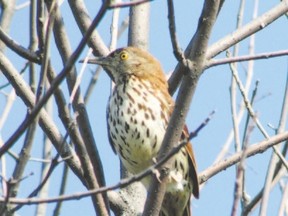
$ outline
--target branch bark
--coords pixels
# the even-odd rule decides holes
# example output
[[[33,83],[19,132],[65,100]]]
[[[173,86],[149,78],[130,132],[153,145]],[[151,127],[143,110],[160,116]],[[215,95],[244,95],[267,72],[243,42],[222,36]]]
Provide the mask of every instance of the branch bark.
[[[177,144],[180,139],[181,134],[192,98],[200,76],[202,74],[208,42],[212,28],[217,16],[220,4],[220,0],[212,1],[205,1],[201,16],[198,25],[197,30],[192,40],[192,46],[191,54],[187,57],[192,63],[191,68],[185,68],[185,78],[179,90],[174,110],[171,117],[159,154],[158,159],[161,158],[168,153],[171,148]],[[150,198],[146,200],[143,216],[154,215],[159,215],[160,208],[166,191],[165,178],[163,183],[159,182],[158,178],[154,175],[152,179],[148,194]],[[162,168],[166,168],[161,167],[159,172],[161,173]]]
[[[207,61],[222,52],[226,50],[230,47],[260,30],[266,27],[274,21],[283,15],[288,12],[288,0],[282,0],[279,4],[256,19],[250,22],[244,26],[238,29],[229,35],[226,36],[210,46],[207,51],[206,56]],[[174,94],[182,79],[185,70],[179,63],[175,69],[172,75],[169,79],[169,90],[170,94]],[[194,39],[192,39],[185,51],[185,54],[189,53],[192,47],[191,45]]]

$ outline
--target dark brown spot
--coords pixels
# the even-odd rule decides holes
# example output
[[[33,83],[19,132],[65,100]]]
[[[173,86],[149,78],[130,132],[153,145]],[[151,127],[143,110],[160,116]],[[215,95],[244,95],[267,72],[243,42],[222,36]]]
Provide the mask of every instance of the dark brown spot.
[[[113,119],[113,124],[114,128],[116,124],[116,120],[114,119]]]
[[[131,110],[129,106],[127,109],[127,114],[131,114]]]
[[[117,139],[114,133],[110,132],[111,137],[115,140]]]
[[[139,139],[140,137],[140,132],[138,132],[137,135],[136,139]]]
[[[166,121],[166,119],[162,108],[161,115],[161,119],[162,119]]]
[[[145,122],[143,120],[141,124],[143,126],[145,126]]]
[[[180,162],[180,167],[182,171],[184,171],[184,167],[181,161]]]
[[[137,124],[137,120],[135,118],[134,120],[134,124]]]
[[[127,134],[129,131],[130,126],[129,125],[126,121],[125,124],[125,130]]]
[[[151,116],[152,120],[155,120],[155,117],[152,113]]]
[[[155,134],[155,138],[154,143],[152,147],[154,150],[157,144],[157,136]]]
[[[133,97],[128,93],[127,94],[127,95],[129,99],[132,103],[135,103],[135,101]]]
[[[175,169],[178,170],[178,165],[177,160],[175,160],[174,165]]]
[[[184,179],[188,179],[188,173],[186,173]]]
[[[124,156],[123,151],[124,150],[119,150],[119,152],[121,156],[124,160],[126,160],[128,159]]]
[[[139,102],[138,105],[139,110],[141,110],[143,107]]]
[[[182,153],[186,158],[187,154],[185,148],[182,148],[181,151]]]
[[[145,112],[144,116],[146,120],[147,119],[148,120],[149,119],[149,115]]]
[[[130,161],[134,164],[138,164],[136,161],[132,160]]]
[[[146,133],[147,138],[149,138],[150,134],[150,132],[149,128],[147,128]]]
[[[126,140],[124,136],[120,136],[120,137],[124,143],[126,145],[127,145]],[[120,145],[119,144],[119,146],[120,146]]]
[[[137,88],[133,87],[132,89],[140,96],[141,96],[141,93]]]
[[[121,97],[119,97],[120,105],[123,105],[123,98]]]
[[[148,111],[151,115],[153,112],[151,108],[149,106]]]

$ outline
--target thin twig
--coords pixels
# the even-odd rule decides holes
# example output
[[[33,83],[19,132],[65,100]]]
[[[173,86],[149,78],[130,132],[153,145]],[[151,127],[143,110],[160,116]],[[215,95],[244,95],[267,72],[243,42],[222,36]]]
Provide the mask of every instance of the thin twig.
[[[153,0],[136,0],[134,1],[129,2],[125,3],[127,2],[123,3],[114,3],[108,6],[110,7],[107,8],[112,9],[117,8],[121,8],[135,6],[149,2],[155,1]]]
[[[115,50],[117,46],[118,30],[118,24],[119,20],[120,8],[115,8],[113,11],[112,20],[110,28],[111,37],[110,40],[109,51],[111,52]],[[121,0],[114,0],[115,4],[121,4]]]
[[[39,55],[37,55],[37,53],[32,52],[29,50],[25,48],[15,41],[8,36],[0,26],[0,38],[3,43],[12,50],[19,55],[24,58],[30,61],[40,64],[41,60]]]
[[[205,66],[207,68],[208,68],[224,64],[229,64],[229,63],[246,61],[255,60],[260,60],[272,58],[284,56],[288,55],[288,50],[281,50],[277,51],[271,52],[266,52],[257,54],[240,56],[233,56],[228,58],[220,59],[212,59],[208,61],[207,62]]]
[[[255,122],[258,128],[267,140],[269,137],[268,133],[267,133],[257,117],[250,103],[244,88],[241,81],[238,76],[236,71],[232,64],[230,65],[232,73],[236,81],[243,98],[245,105],[251,117]],[[287,169],[288,171],[288,164],[286,160],[283,156],[279,151],[280,150],[276,149],[273,145],[273,149],[276,154],[283,163],[284,165]],[[229,55],[229,52],[226,53]]]
[[[229,157],[208,168],[199,174],[199,183],[201,184],[209,179],[218,173],[239,162],[243,153],[240,151]],[[284,141],[288,140],[288,131],[285,132],[277,135],[276,135],[256,144],[253,144],[248,147],[246,151],[247,155],[246,159],[247,158],[250,157],[258,153],[262,153],[268,149],[269,148]]]
[[[185,65],[186,58],[185,57],[184,53],[181,48],[178,41],[176,33],[175,15],[174,11],[174,7],[173,0],[167,0],[168,6],[168,13],[169,29],[171,41],[172,42],[173,52],[177,60],[181,63]]]

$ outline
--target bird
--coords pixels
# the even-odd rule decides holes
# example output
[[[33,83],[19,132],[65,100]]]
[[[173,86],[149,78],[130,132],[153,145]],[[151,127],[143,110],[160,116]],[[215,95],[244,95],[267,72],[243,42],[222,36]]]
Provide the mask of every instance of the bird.
[[[109,98],[107,108],[107,124],[109,141],[114,152],[119,156],[122,163],[127,170],[132,174],[136,174],[144,170],[155,163],[155,159],[161,147],[168,123],[174,108],[174,101],[168,91],[168,83],[164,72],[159,61],[148,52],[139,48],[131,46],[117,49],[105,57],[99,57],[89,60],[89,63],[98,64],[105,70],[115,84],[112,92]],[[198,183],[196,162],[191,143],[190,142],[177,153],[173,156],[165,194],[159,215],[168,216],[191,216],[190,204],[191,194],[193,194],[195,198],[199,198],[199,183]],[[151,177],[146,177],[142,182],[148,190]],[[188,136],[188,131],[185,125],[181,137],[183,138]]]

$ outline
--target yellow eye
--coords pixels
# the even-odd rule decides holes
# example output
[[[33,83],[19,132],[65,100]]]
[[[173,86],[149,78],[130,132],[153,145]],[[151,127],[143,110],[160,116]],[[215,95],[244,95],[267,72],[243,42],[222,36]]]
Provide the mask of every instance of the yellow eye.
[[[127,52],[126,51],[122,51],[120,54],[121,61],[122,60],[127,60],[129,56]]]

